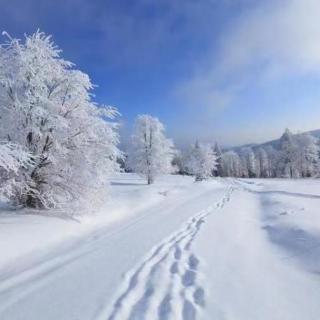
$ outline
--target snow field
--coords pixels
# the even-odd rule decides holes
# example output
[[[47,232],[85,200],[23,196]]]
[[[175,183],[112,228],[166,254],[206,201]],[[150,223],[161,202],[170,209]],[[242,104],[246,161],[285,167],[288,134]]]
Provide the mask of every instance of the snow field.
[[[72,319],[85,320],[202,320],[299,320],[303,319],[318,320],[320,313],[320,250],[320,220],[318,211],[320,200],[320,182],[316,180],[215,179],[194,183],[192,177],[166,176],[159,178],[154,185],[147,186],[143,180],[134,175],[120,174],[111,181],[112,202],[105,207],[106,216],[101,213],[88,217],[81,217],[78,222],[53,218],[3,213],[0,220],[9,224],[0,224],[2,230],[10,229],[12,233],[2,234],[3,262],[7,256],[7,264],[0,268],[0,320],[6,320],[68,320]],[[60,237],[60,242],[52,242],[50,237],[56,232]],[[19,235],[22,230],[34,232],[27,237]],[[67,225],[72,234],[63,234]],[[15,256],[21,259],[12,259],[11,251],[15,251]],[[33,247],[40,252],[28,251]],[[29,241],[24,247],[23,238]]]
[[[212,204],[222,196],[226,188],[226,183],[215,181],[195,184],[192,178],[175,176],[167,176],[160,179],[151,188],[141,183],[141,179],[133,176],[124,174],[116,177],[111,189],[119,195],[112,200],[117,204],[122,203],[123,214],[122,219],[103,226],[89,222],[100,217],[85,218],[81,223],[90,225],[89,230],[79,232],[77,237],[65,237],[61,234],[61,243],[54,248],[47,247],[50,251],[41,258],[33,253],[23,257],[29,257],[28,264],[23,264],[22,258],[11,263],[11,267],[7,267],[5,273],[1,273],[2,279],[0,286],[1,295],[0,304],[0,318],[12,320],[17,319],[94,319],[109,305],[117,287],[121,283],[123,275],[133,268],[150,249],[169,235],[174,233],[191,216]],[[38,240],[45,234],[39,233],[30,238],[37,248],[41,247]],[[51,232],[60,232],[55,226]],[[135,203],[139,204],[136,212],[134,207]],[[49,224],[51,219],[43,219]],[[44,241],[43,246],[47,246],[48,242]],[[118,214],[118,209],[113,213]],[[126,216],[124,213],[127,206]],[[71,222],[62,221],[67,224]]]
[[[233,189],[230,188],[222,200],[202,211],[190,219],[183,228],[154,248],[149,256],[139,264],[137,268],[127,274],[125,283],[123,284],[113,305],[99,316],[98,319],[106,319],[110,320],[123,319],[196,319],[196,314],[205,304],[205,296],[203,287],[197,283],[199,260],[195,254],[191,252],[191,247],[202,225],[210,214],[215,213],[216,209],[221,209],[230,198]]]
[[[262,199],[255,193],[248,192],[243,189],[237,187],[232,196],[232,201],[221,212],[212,219],[207,220],[194,244],[194,249],[198,254],[199,259],[207,261],[201,265],[201,270],[206,276],[206,288],[208,303],[202,319],[230,319],[293,320],[303,319],[314,320],[319,319],[320,311],[320,283],[317,275],[306,272],[295,265],[291,259],[287,259],[290,253],[271,242],[265,227],[265,223],[261,218],[263,213],[261,205]]]

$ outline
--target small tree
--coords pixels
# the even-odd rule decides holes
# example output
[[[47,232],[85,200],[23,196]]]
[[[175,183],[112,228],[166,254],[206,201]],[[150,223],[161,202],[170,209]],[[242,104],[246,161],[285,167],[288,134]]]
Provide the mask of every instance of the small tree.
[[[128,162],[129,167],[135,172],[146,177],[147,183],[152,184],[157,175],[169,173],[172,171],[172,162],[174,155],[174,149],[173,142],[165,137],[165,129],[162,123],[156,118],[149,115],[139,115],[136,120],[135,125],[134,133],[132,136],[132,140],[131,147],[129,151]]]
[[[195,181],[200,181],[206,179],[211,176],[214,171],[217,167],[217,156],[213,151],[211,146],[205,145],[200,144],[197,141],[190,151],[187,160],[187,166],[189,173],[195,176]]]

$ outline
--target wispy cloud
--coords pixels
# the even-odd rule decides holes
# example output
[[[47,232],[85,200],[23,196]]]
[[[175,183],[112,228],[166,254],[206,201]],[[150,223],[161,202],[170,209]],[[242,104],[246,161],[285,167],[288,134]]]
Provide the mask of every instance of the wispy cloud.
[[[292,74],[297,73],[320,72],[320,2],[317,0],[283,0],[279,1],[267,1],[249,11],[241,16],[229,29],[221,44],[221,66],[231,73],[247,67],[260,65],[263,72],[271,73],[280,76],[286,73]]]
[[[306,99],[298,97],[299,88],[291,93],[292,98],[267,100],[268,96],[280,94],[274,87],[288,86],[289,81],[320,76],[320,0],[139,0],[135,1],[125,0],[114,1],[104,0],[63,0],[49,1],[27,0],[0,1],[3,28],[13,36],[22,37],[24,32],[30,33],[39,27],[44,31],[53,35],[55,40],[64,50],[65,58],[77,63],[79,67],[89,73],[100,86],[97,90],[100,98],[117,105],[124,115],[128,114],[132,117],[139,112],[154,112],[168,123],[168,127],[177,131],[183,137],[218,135],[230,125],[230,117],[233,126],[237,125],[234,120],[243,117],[241,110],[246,108],[246,115],[257,113],[259,109],[268,108],[271,103],[281,108],[285,102],[287,106]],[[312,103],[314,95],[307,102]]]
[[[212,37],[212,48],[202,60],[195,61],[192,66],[192,76],[181,81],[177,86],[174,93],[201,118],[208,123],[213,121],[217,113],[229,107],[240,108],[243,104],[243,91],[248,97],[248,91],[253,90],[268,90],[273,86],[282,85],[291,81],[306,77],[320,76],[320,0],[271,0],[269,1],[254,1],[244,4],[242,12],[231,19],[222,29],[217,38]],[[252,113],[256,112],[263,104],[263,100],[256,105],[252,102]],[[209,134],[208,130],[202,129],[204,135]],[[299,93],[292,92],[293,99]],[[186,121],[190,121],[191,116]]]
[[[195,88],[199,88],[199,77],[203,83],[211,83],[203,87],[211,91],[214,86],[218,87],[228,79],[228,83],[237,82],[246,82],[255,75],[259,78],[279,77],[320,73],[320,0],[272,0],[255,3],[248,6],[240,16],[235,18],[223,31],[219,37],[217,46],[216,43],[217,39],[213,39],[214,49],[200,65],[197,61],[194,66],[194,77],[184,84],[190,89],[193,83]]]

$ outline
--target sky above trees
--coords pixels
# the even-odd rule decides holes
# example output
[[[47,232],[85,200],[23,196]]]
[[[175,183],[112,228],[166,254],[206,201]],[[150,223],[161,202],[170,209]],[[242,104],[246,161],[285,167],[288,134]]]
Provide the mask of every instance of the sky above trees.
[[[160,118],[166,124],[168,134],[180,144],[194,139],[217,140],[223,144],[234,144],[263,141],[279,136],[286,127],[302,131],[319,128],[320,74],[320,2],[316,0],[184,0],[140,0],[134,1],[74,0],[39,1],[35,0],[0,0],[1,28],[13,36],[22,38],[24,33],[31,34],[38,28],[50,35],[63,50],[65,58],[76,63],[77,67],[90,75],[93,82],[99,86],[95,89],[96,101],[117,106],[123,115],[124,134],[131,129],[132,120],[138,113],[147,113]]]

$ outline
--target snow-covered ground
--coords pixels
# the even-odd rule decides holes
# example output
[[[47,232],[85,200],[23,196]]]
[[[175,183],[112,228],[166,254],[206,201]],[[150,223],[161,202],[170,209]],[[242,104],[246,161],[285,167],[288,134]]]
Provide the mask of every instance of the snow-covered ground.
[[[148,187],[139,177],[122,173],[111,180],[112,199],[105,208],[93,215],[67,219],[4,211],[0,211],[0,319],[49,320],[92,319],[96,320],[155,319],[189,320],[200,319],[269,320],[320,319],[320,180],[251,180],[219,179],[196,183],[190,177],[168,176],[158,179],[154,185]]]

